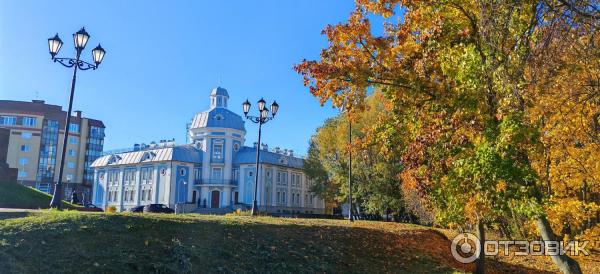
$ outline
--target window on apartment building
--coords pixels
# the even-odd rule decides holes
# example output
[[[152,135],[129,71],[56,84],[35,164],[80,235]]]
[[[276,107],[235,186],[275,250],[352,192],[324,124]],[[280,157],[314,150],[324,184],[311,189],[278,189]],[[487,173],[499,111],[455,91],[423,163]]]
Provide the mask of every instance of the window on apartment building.
[[[73,169],[75,168],[75,163],[73,162],[68,162],[68,165],[67,163],[68,168]]]
[[[29,145],[21,145],[21,149],[20,147],[21,152],[28,152],[29,150]]]
[[[223,145],[221,144],[214,144],[213,147],[213,158],[216,159],[222,159],[223,149]]]
[[[27,165],[28,163],[28,158],[20,158],[19,160],[19,164],[23,166]]]
[[[27,126],[32,127],[36,126],[37,119],[34,117],[23,117],[22,124],[23,126]]]
[[[16,116],[0,116],[0,124],[3,125],[16,125]]]
[[[73,149],[69,149],[68,151],[68,155],[72,157],[75,157],[76,155],[76,151]]]
[[[32,137],[32,133],[28,132],[22,132],[21,135],[22,138],[25,139],[30,139]]]
[[[73,136],[70,136],[69,139],[69,143],[72,144],[77,144],[78,142],[78,138]]]
[[[18,173],[18,178],[24,178],[28,176],[26,175],[28,175],[26,171],[23,171],[19,170]]]
[[[78,133],[79,131],[79,124],[70,123],[69,128],[69,132],[71,132]]]

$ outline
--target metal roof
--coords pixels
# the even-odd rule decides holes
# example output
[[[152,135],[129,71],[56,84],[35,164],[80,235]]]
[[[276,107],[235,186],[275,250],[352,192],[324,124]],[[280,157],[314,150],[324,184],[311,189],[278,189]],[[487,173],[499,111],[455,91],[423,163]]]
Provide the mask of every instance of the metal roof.
[[[97,159],[92,163],[91,167],[99,167],[145,163],[169,161],[174,161],[196,163],[202,163],[202,151],[191,145],[182,145],[180,146],[168,147],[144,150],[103,156]],[[148,154],[145,159],[143,159],[145,154]]]
[[[301,158],[276,153],[265,150],[261,150],[260,157],[260,163],[265,163],[279,166],[290,167],[299,169],[303,169],[304,160]],[[250,147],[245,146],[239,150],[235,156],[233,161],[234,165],[254,163],[256,162],[256,148]]]
[[[216,127],[217,128],[229,128],[236,129],[241,131],[245,131],[244,121],[241,116],[225,108],[214,108],[204,112],[197,113],[192,120],[191,129],[196,128]]]
[[[212,90],[210,95],[212,96],[221,95],[221,96],[225,96],[229,97],[228,93],[226,89],[221,87],[217,87]]]

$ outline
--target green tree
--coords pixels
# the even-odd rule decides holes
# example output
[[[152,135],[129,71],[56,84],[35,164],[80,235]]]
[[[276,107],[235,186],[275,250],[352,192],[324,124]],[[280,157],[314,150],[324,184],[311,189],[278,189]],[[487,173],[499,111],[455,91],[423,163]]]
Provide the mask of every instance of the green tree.
[[[401,169],[401,165],[399,159],[390,159],[397,154],[385,152],[386,147],[378,139],[373,137],[385,130],[381,121],[387,119],[384,103],[385,99],[380,92],[376,92],[367,98],[367,111],[360,111],[352,112],[350,120],[345,112],[326,121],[323,126],[318,129],[312,139],[305,165],[306,174],[314,183],[312,189],[323,197],[339,203],[347,202],[348,186],[349,153],[352,153],[353,187],[352,193],[360,208],[368,213],[381,214],[388,209],[398,212],[404,212],[404,206],[400,189],[400,180],[397,176]],[[352,143],[349,143],[348,135],[349,121],[352,121]]]

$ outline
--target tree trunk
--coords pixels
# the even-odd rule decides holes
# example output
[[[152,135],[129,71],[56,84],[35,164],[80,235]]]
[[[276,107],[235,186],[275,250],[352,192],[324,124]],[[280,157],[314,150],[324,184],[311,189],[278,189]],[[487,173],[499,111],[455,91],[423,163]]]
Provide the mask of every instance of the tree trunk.
[[[571,258],[566,255],[559,255],[552,255],[550,256],[553,261],[558,267],[561,272],[567,274],[582,274],[579,264],[575,260]],[[544,216],[539,216],[536,221],[537,226],[540,231],[541,235],[543,241],[555,241],[556,237],[546,217]]]
[[[477,258],[475,262],[476,266],[474,274],[484,274],[485,272],[485,249],[484,251],[485,245],[485,229],[484,225],[483,220],[480,219],[477,224],[477,230],[479,241],[479,253]]]

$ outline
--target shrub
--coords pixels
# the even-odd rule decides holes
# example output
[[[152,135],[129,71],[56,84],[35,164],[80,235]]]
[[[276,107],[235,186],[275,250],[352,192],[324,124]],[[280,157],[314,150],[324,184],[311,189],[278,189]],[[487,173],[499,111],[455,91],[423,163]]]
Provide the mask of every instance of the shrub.
[[[106,211],[106,212],[111,213],[115,213],[117,210],[118,209],[114,206],[109,206]]]

